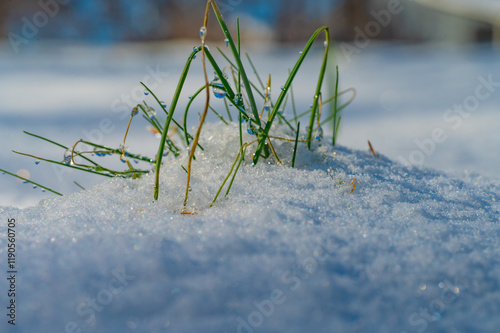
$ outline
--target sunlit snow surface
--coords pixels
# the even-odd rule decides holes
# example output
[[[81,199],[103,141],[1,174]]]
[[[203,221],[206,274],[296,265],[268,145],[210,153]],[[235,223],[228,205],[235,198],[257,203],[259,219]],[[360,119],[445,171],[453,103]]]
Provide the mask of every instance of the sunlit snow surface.
[[[374,332],[392,332],[425,330],[429,332],[493,332],[500,323],[498,318],[500,270],[497,265],[499,255],[500,185],[474,176],[459,179],[438,171],[405,167],[383,156],[376,158],[368,151],[356,151],[324,144],[310,153],[301,145],[295,168],[263,163],[253,167],[247,161],[241,168],[228,198],[219,200],[210,210],[207,206],[229,170],[238,147],[238,126],[206,125],[205,152],[199,153],[195,165],[189,209],[199,214],[180,216],[185,180],[185,157],[169,163],[162,169],[160,201],[152,203],[153,176],[138,180],[108,180],[86,191],[42,202],[35,207],[22,210],[4,207],[2,218],[15,217],[18,222],[19,288],[18,331],[60,332],[70,322],[87,332],[249,332],[248,328],[258,332]],[[275,147],[286,164],[290,162],[292,143],[280,143]],[[115,279],[116,270],[122,270],[128,278],[122,287]],[[350,183],[355,177],[358,184],[352,196]],[[97,310],[92,310],[92,297]]]
[[[396,84],[375,71],[369,72],[377,57],[345,65],[345,87],[355,85],[360,95],[374,95],[361,100],[345,113],[345,127],[340,137],[341,145],[331,148],[328,136],[311,151],[299,144],[296,168],[289,168],[293,143],[276,141],[274,146],[285,165],[268,164],[263,160],[252,168],[248,154],[226,199],[222,195],[212,208],[207,208],[231,167],[239,146],[237,125],[205,124],[201,143],[206,151],[199,150],[193,168],[192,188],[188,209],[198,215],[180,215],[185,187],[186,156],[166,163],[161,172],[160,201],[152,202],[154,175],[138,180],[108,179],[86,190],[55,199],[52,195],[32,208],[0,207],[0,215],[5,227],[8,218],[16,218],[18,239],[17,326],[12,327],[2,318],[2,332],[201,332],[496,332],[500,324],[500,275],[499,262],[500,181],[474,172],[465,172],[456,163],[434,162],[461,173],[450,174],[434,169],[406,166],[398,162],[398,155],[415,149],[412,140],[426,138],[434,127],[442,126],[442,113],[474,92],[478,75],[497,77],[492,66],[496,60],[468,62],[467,81],[455,81],[455,86],[444,85],[444,76],[428,77],[428,94],[406,95],[415,87],[421,62],[415,60],[413,68],[393,60],[383,66],[414,75]],[[2,134],[38,126],[38,130],[71,143],[80,138],[82,128],[100,122],[103,110],[82,107],[84,97],[69,110],[79,115],[74,124],[55,110],[44,107],[45,97],[39,107],[47,113],[34,116],[27,104],[34,102],[20,95],[17,102],[35,119],[24,124],[6,109],[15,109],[15,102],[2,107]],[[442,143],[459,157],[471,150],[470,142],[489,144],[486,148],[478,144],[473,151],[483,158],[471,158],[476,167],[499,155],[488,148],[495,146],[494,132],[486,130],[499,115],[490,111],[498,96],[494,94],[463,126],[474,135]],[[2,147],[2,163],[15,172],[17,164],[31,171],[43,166],[26,166],[3,154],[14,147]],[[134,87],[135,82],[116,88],[107,102],[101,94],[92,103],[109,106],[117,95]],[[39,142],[22,138],[19,149],[51,153]],[[0,300],[2,308],[7,307],[7,279],[2,278]],[[8,190],[36,191],[9,178]],[[145,75],[144,67],[131,60],[137,82]],[[106,89],[107,81],[98,87],[82,85],[90,96]],[[137,124],[138,148],[150,138]],[[451,68],[437,55],[430,68]],[[375,157],[367,150],[366,139],[370,139],[381,156]],[[118,146],[123,131],[117,129],[108,139]],[[0,256],[6,257],[6,234],[2,231]],[[422,110],[422,114],[401,114],[402,110]],[[363,74],[365,81],[356,82],[354,73]],[[257,59],[265,68],[273,67],[262,59]],[[57,103],[64,94],[55,94],[52,99]],[[476,126],[484,116],[490,123]],[[286,136],[286,129],[280,129],[275,135]],[[175,88],[175,78],[164,84]],[[357,186],[353,193],[351,182],[356,177]],[[115,72],[109,82],[117,84]],[[306,108],[310,100],[299,99]],[[75,99],[79,92],[67,91]],[[66,180],[79,179],[77,173]],[[2,80],[3,91],[9,86]]]

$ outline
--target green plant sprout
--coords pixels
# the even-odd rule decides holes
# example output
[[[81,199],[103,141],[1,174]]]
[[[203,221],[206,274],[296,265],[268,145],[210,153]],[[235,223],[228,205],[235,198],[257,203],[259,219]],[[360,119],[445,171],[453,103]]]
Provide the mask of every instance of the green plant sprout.
[[[196,148],[204,149],[199,143],[203,125],[209,111],[213,112],[226,126],[230,122],[237,121],[239,125],[239,134],[240,148],[228,173],[211,203],[210,208],[216,202],[225,186],[229,182],[225,194],[228,195],[247,151],[254,149],[251,160],[253,166],[261,159],[274,158],[277,164],[282,164],[280,159],[273,146],[273,140],[284,140],[294,143],[290,167],[294,167],[299,142],[304,143],[308,149],[312,149],[312,141],[316,139],[321,140],[323,136],[322,126],[332,123],[333,133],[332,142],[335,146],[341,120],[341,111],[354,100],[356,93],[353,87],[339,92],[339,70],[337,65],[335,72],[335,85],[329,89],[331,96],[323,101],[322,92],[330,46],[329,28],[325,26],[321,27],[314,32],[302,51],[295,65],[288,73],[288,77],[274,103],[271,92],[271,74],[265,85],[248,53],[244,54],[258,82],[258,87],[249,78],[242,60],[239,20],[237,18],[237,42],[234,41],[215,1],[207,0],[203,24],[200,30],[201,45],[193,48],[185,63],[171,101],[169,108],[143,83],[145,94],[152,96],[164,114],[164,120],[157,114],[156,110],[144,101],[133,108],[129,120],[122,143],[118,148],[111,148],[80,139],[70,147],[29,132],[23,133],[64,150],[63,161],[57,161],[15,151],[14,153],[50,163],[105,177],[139,178],[143,175],[154,172],[155,180],[153,196],[156,201],[159,197],[160,175],[163,159],[167,155],[176,158],[181,155],[183,150],[189,149],[188,168],[183,167],[187,174],[186,187],[182,213],[191,214],[185,210],[189,199],[192,164],[196,159]],[[293,90],[293,82],[305,59],[321,34],[326,37],[323,43],[324,53],[311,108],[298,115]],[[150,131],[161,138],[155,158],[130,153],[125,145],[130,127],[139,111],[148,123]],[[192,63],[200,51],[205,83],[190,96],[180,124],[174,117]],[[232,60],[221,49],[216,48],[228,65],[222,66],[216,60],[206,44],[207,27],[210,10],[214,13],[225,38],[225,42],[232,55]],[[188,132],[187,127],[188,113],[195,99],[205,95],[205,103],[195,135]],[[125,170],[114,170],[103,165],[101,157],[115,155],[127,166]],[[280,124],[286,125],[289,129],[290,138],[273,136],[272,131],[277,117]],[[210,103],[211,91],[218,100],[223,99],[227,120]],[[15,174],[0,169],[0,171],[23,180],[58,195],[63,195],[56,191]],[[300,140],[300,118],[309,115],[305,136]],[[244,142],[242,126],[246,123],[247,132],[255,138],[249,142]],[[290,98],[293,118],[287,119],[284,114]],[[323,105],[332,103],[327,117],[322,118]],[[351,92],[349,100],[340,106],[339,97]],[[210,65],[214,75],[213,79],[209,80],[207,65]],[[232,115],[229,106],[233,106],[237,113]],[[74,182],[79,188],[84,189],[80,184]],[[86,148],[77,150],[81,145]]]

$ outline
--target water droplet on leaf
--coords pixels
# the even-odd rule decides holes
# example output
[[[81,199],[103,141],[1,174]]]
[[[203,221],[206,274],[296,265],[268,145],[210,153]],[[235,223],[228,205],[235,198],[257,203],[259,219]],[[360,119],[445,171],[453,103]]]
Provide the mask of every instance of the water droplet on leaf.
[[[212,83],[213,87],[213,94],[214,92],[215,97],[220,98],[224,98],[227,94],[227,93],[224,89],[224,87],[222,83]]]
[[[243,94],[240,93],[236,94],[235,101],[236,105],[239,105],[242,100],[242,95]]]
[[[68,165],[72,165],[72,151],[71,149],[67,149],[64,154],[63,157],[63,163]]]
[[[206,27],[204,26],[200,28],[200,35],[201,39],[205,39],[207,31],[206,32]]]
[[[148,106],[146,109],[146,112],[150,118],[154,118],[158,115],[157,114],[154,108]]]
[[[99,157],[102,157],[106,155],[107,154],[101,151],[99,151],[99,148],[95,147],[93,151],[94,151],[95,155]]]

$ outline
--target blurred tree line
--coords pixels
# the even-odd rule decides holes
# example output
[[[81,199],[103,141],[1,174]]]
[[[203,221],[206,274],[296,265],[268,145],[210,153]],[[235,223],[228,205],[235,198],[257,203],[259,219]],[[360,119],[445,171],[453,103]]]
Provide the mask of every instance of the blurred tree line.
[[[127,41],[160,40],[186,38],[197,38],[205,7],[205,0],[72,0],[0,0],[0,32],[4,38],[13,33],[21,36],[30,23],[38,27],[36,38],[63,39],[104,42]],[[390,24],[384,25],[384,15],[377,22],[373,13],[387,12],[389,4],[400,3],[398,0],[219,0],[217,2],[228,22],[234,22],[237,15],[241,16],[242,22],[251,20],[250,27],[254,27],[260,33],[265,30],[268,38],[280,42],[293,42],[306,40],[317,27],[324,25],[330,26],[332,37],[337,40],[351,41],[358,37],[355,28],[365,29],[367,23],[375,21],[381,25],[380,31],[374,31],[369,39],[400,40],[425,40],[432,31],[426,34],[422,19],[428,16],[423,9],[414,7],[400,14],[390,16]],[[219,29],[212,29],[209,38],[222,38]],[[487,36],[489,27],[479,23],[478,30]],[[406,6],[409,1],[401,0],[401,6]],[[210,23],[216,24],[213,18]]]

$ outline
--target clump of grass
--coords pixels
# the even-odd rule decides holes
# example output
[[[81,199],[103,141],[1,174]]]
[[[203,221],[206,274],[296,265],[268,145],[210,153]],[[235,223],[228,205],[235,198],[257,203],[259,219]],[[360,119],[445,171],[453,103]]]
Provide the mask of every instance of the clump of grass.
[[[16,153],[43,161],[105,177],[138,178],[154,170],[155,178],[153,196],[156,201],[159,196],[160,183],[159,179],[164,157],[168,155],[179,157],[183,149],[189,148],[186,186],[183,208],[185,214],[189,198],[192,164],[196,158],[196,148],[204,149],[198,144],[202,128],[209,110],[213,112],[227,125],[225,118],[210,104],[211,92],[219,99],[223,99],[229,121],[238,121],[240,148],[232,165],[210,206],[215,203],[225,186],[229,182],[224,196],[228,195],[247,151],[253,151],[251,164],[256,165],[262,159],[274,158],[278,164],[282,163],[273,146],[274,140],[286,140],[294,143],[291,167],[294,167],[299,142],[305,143],[308,149],[312,149],[312,141],[316,139],[321,140],[323,136],[322,126],[333,122],[333,144],[335,144],[341,119],[340,112],[355,98],[355,90],[351,88],[339,92],[339,70],[336,66],[333,94],[323,101],[322,94],[330,49],[329,29],[325,26],[318,28],[312,35],[306,44],[293,68],[288,73],[288,77],[274,102],[271,93],[271,74],[265,86],[249,55],[245,53],[246,58],[259,83],[259,87],[250,80],[242,59],[239,23],[237,19],[237,38],[235,42],[223,18],[215,1],[208,0],[200,33],[200,46],[194,48],[188,57],[185,64],[168,110],[165,106],[147,86],[140,82],[166,115],[163,123],[157,115],[156,110],[144,101],[132,109],[122,145],[116,149],[81,140],[69,147],[35,134],[25,132],[26,134],[56,146],[64,151],[63,161],[55,161],[24,153]],[[301,114],[297,114],[293,91],[293,82],[316,40],[324,35],[323,47],[325,47],[311,108]],[[128,152],[125,146],[129,129],[133,120],[140,111],[149,124],[151,131],[161,137],[156,157],[152,158]],[[174,117],[193,61],[200,52],[205,83],[191,96],[182,116],[182,126]],[[225,37],[225,42],[231,53],[232,59],[221,50],[217,49],[229,65],[223,66],[215,59],[205,42],[208,33],[207,28],[210,11],[213,12]],[[194,136],[187,131],[187,116],[193,101],[201,95],[205,95],[205,103],[196,132]],[[108,155],[116,155],[128,167],[122,171],[106,168],[98,158]],[[272,131],[278,122],[284,124],[289,128],[290,138],[272,136]],[[308,115],[309,119],[304,138],[300,139],[300,118]],[[244,142],[242,126],[246,122],[247,130],[255,138],[249,142]],[[322,107],[328,103],[332,103],[330,114],[326,119],[321,119]],[[288,105],[290,98],[294,117],[287,120],[283,112]],[[345,103],[339,106],[339,97],[352,91],[352,97]],[[214,72],[214,78],[211,82],[208,77],[208,64]],[[233,106],[237,113],[232,115],[229,105]],[[35,184],[56,194],[60,193],[37,184]],[[87,148],[82,150],[77,149],[82,145]],[[139,169],[137,165],[147,166]],[[230,84],[230,76],[234,81]]]

